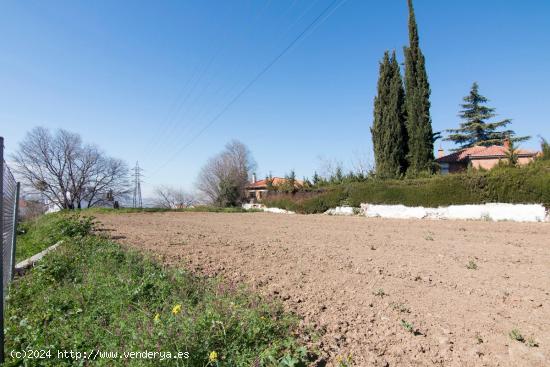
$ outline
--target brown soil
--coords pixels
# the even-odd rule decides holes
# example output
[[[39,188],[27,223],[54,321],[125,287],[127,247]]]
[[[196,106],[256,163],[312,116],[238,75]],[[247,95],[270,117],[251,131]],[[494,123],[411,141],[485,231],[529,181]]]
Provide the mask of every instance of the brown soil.
[[[304,323],[325,331],[319,345],[329,365],[335,365],[338,356],[351,355],[356,366],[420,366],[433,365],[456,366],[550,366],[550,224],[538,223],[396,220],[349,217],[282,215],[263,213],[228,214],[214,213],[156,213],[152,214],[100,215],[100,219],[119,241],[158,254],[167,264],[182,265],[209,275],[222,275],[226,280],[244,282],[263,294],[280,298],[287,308],[303,316]],[[515,328],[526,338],[524,342],[513,340],[509,334]]]

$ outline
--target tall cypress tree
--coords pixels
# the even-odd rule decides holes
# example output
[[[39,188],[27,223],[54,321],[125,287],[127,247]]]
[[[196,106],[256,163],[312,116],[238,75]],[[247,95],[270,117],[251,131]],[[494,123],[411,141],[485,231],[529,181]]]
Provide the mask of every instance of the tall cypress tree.
[[[425,60],[419,45],[419,39],[417,26],[413,7],[412,0],[408,0],[409,14],[409,46],[404,48],[405,60],[405,100],[407,117],[409,173],[415,174],[424,171],[431,171],[433,167],[434,156],[433,152],[434,142],[434,137],[431,123],[430,110],[430,88],[425,67]]]
[[[374,122],[371,130],[375,155],[376,167],[376,172],[378,176],[388,178],[395,178],[405,173],[407,164],[406,155],[407,140],[405,122],[404,91],[399,66],[394,51],[390,59],[389,53],[385,52],[384,56],[380,64],[380,71],[377,89],[378,93],[374,101]]]
[[[463,109],[459,116],[464,122],[460,123],[460,127],[456,129],[450,129],[446,130],[451,134],[445,140],[452,141],[460,146],[458,150],[478,145],[486,146],[493,145],[501,145],[506,137],[513,142],[518,142],[526,140],[530,138],[529,136],[517,137],[513,130],[504,130],[498,131],[499,128],[504,127],[511,123],[511,119],[506,119],[496,122],[488,122],[487,120],[496,116],[495,109],[485,105],[489,100],[479,93],[478,85],[475,81],[471,88],[469,95],[463,98],[464,104],[461,105]]]
[[[408,135],[406,125],[406,117],[405,94],[402,77],[401,76],[401,70],[394,51],[392,55],[391,62],[393,74],[391,89],[392,102],[390,108],[392,113],[391,118],[394,133],[393,133],[395,144],[395,151],[396,159],[398,159],[400,167],[399,174],[405,174],[408,168],[408,162],[407,158],[408,152]]]

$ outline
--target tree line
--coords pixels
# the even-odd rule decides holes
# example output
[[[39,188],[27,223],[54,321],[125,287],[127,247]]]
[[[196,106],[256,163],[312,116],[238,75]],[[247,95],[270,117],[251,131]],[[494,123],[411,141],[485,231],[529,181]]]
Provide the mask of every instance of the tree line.
[[[119,202],[122,207],[128,201],[132,187],[127,164],[121,160],[108,156],[95,145],[84,143],[78,134],[62,129],[51,131],[43,127],[36,127],[27,133],[12,156],[14,171],[24,186],[26,197],[38,203],[42,202],[50,206],[70,210],[102,206],[117,207]],[[234,140],[226,144],[225,149],[208,160],[198,175],[197,188],[202,195],[202,200],[195,194],[179,188],[163,185],[156,187],[152,194],[152,203],[155,207],[175,209],[188,207],[204,202],[224,207],[240,205],[244,199],[244,189],[256,164],[249,149],[241,142]],[[42,204],[39,211],[43,212],[46,208]]]
[[[386,51],[380,63],[377,87],[377,94],[374,100],[374,120],[371,129],[376,167],[376,175],[381,178],[396,178],[405,175],[413,177],[423,173],[431,174],[435,171],[434,142],[441,137],[441,133],[434,133],[430,113],[430,87],[426,70],[425,59],[420,47],[418,30],[412,0],[408,0],[409,16],[408,23],[409,45],[404,47],[404,81],[401,75],[401,70],[395,52]],[[512,129],[500,130],[511,123],[510,119],[494,122],[488,122],[495,116],[495,109],[485,105],[488,100],[480,94],[478,85],[474,82],[469,95],[465,97],[459,116],[463,121],[458,128],[445,130],[450,134],[444,139],[459,145],[457,150],[479,145],[487,146],[495,144],[500,145],[508,138],[512,143],[527,140],[528,136],[518,137]]]

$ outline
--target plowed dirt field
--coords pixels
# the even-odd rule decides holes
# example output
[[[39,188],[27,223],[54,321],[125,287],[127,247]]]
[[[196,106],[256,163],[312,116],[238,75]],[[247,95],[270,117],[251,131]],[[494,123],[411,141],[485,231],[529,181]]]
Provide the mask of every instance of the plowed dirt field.
[[[221,275],[226,281],[243,283],[265,295],[281,299],[285,306],[302,317],[304,325],[313,325],[323,333],[319,344],[328,365],[335,365],[338,357],[351,355],[356,366],[550,366],[550,223],[527,223],[369,219],[362,217],[339,217],[320,215],[286,215],[263,213],[226,214],[222,213],[140,213],[136,214],[102,214],[99,219],[117,241],[154,254],[167,264],[186,267],[208,275]],[[515,329],[525,340],[514,340],[509,334]]]

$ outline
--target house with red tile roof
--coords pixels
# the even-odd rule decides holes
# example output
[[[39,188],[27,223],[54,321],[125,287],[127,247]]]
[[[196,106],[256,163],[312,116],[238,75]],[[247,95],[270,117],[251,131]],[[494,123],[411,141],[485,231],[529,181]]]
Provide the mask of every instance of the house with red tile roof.
[[[499,162],[507,160],[507,153],[510,148],[509,141],[505,140],[503,145],[480,146],[476,146],[459,150],[445,156],[443,149],[439,149],[436,161],[440,166],[440,170],[441,174],[454,173],[464,171],[470,166],[477,169],[491,169],[499,164]],[[515,149],[519,165],[524,165],[529,163],[535,159],[539,152],[521,149]]]
[[[246,195],[247,199],[252,203],[261,201],[267,194],[271,185],[274,188],[281,186],[287,183],[288,179],[279,177],[273,177],[260,180],[256,180],[256,175],[254,174],[250,183],[245,187]],[[296,179],[295,182],[295,187],[298,188],[303,186],[303,181]],[[267,181],[270,180],[271,184]]]

